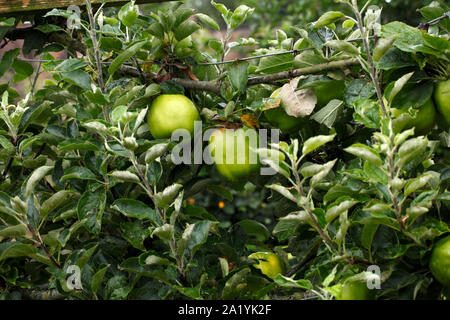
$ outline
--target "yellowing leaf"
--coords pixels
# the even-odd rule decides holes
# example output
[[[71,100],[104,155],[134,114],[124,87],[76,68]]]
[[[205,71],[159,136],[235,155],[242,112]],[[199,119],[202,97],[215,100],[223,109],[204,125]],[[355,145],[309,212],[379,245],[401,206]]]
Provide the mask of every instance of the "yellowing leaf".
[[[309,88],[296,91],[297,86],[300,78],[295,78],[288,83],[284,85],[281,89],[278,97],[281,99],[281,105],[285,110],[288,115],[295,117],[304,117],[310,115],[313,111],[317,103],[317,97],[313,89]]]
[[[250,114],[245,114],[240,117],[240,119],[241,121],[248,126],[253,129],[259,129],[260,126],[258,121],[255,116],[254,116]]]

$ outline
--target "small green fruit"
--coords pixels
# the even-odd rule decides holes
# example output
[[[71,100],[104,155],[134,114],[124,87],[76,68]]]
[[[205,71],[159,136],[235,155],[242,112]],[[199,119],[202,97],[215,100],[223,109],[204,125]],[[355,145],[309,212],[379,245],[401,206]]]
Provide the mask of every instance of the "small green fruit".
[[[447,125],[450,125],[450,79],[447,80],[438,82],[435,88],[434,94],[434,98],[437,108],[441,114],[442,114],[445,119],[447,123]]]
[[[148,124],[150,132],[155,139],[165,139],[170,138],[173,132],[178,129],[187,129],[192,135],[194,132],[194,122],[200,120],[200,116],[193,102],[182,94],[164,94],[157,97],[152,104],[148,116]]]
[[[284,270],[284,266],[283,262],[277,254],[268,252],[257,252],[250,255],[249,258],[258,260],[258,264],[252,265],[256,268],[261,270],[261,272],[273,280],[278,274],[283,274]]]
[[[259,168],[259,160],[256,151],[259,144],[259,138],[257,132],[253,129],[242,128],[237,130],[225,129],[220,129],[215,131],[211,136],[209,142],[209,149],[214,160],[217,169],[221,175],[231,181],[235,181],[246,178],[255,173]]]
[[[373,299],[373,293],[369,289],[366,282],[360,281],[345,281],[343,285],[341,296],[339,300],[369,300]]]
[[[450,288],[450,236],[447,236],[436,243],[432,251],[430,262],[430,269],[434,277],[443,285]]]

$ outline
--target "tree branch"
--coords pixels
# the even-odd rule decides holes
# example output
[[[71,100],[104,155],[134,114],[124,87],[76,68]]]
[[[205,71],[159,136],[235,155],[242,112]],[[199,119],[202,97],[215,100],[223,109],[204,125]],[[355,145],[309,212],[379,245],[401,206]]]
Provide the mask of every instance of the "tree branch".
[[[348,60],[334,61],[303,68],[261,76],[252,77],[248,79],[248,86],[263,84],[271,84],[276,81],[294,78],[302,75],[315,74],[326,71],[337,69],[343,69],[352,66],[359,65],[358,59],[346,59]],[[225,84],[215,81],[198,81],[180,78],[173,78],[170,80],[174,81],[187,89],[208,91],[220,94],[221,86]],[[137,77],[141,76],[138,70],[132,67],[127,66],[122,66],[119,70],[121,73]],[[145,74],[146,78],[152,79],[156,79],[156,74],[147,72]]]
[[[346,60],[327,62],[329,63],[320,64],[309,67],[302,68],[293,70],[276,73],[263,76],[259,76],[251,78],[249,78],[248,83],[249,86],[260,84],[269,84],[279,80],[289,79],[297,77],[303,75],[315,74],[326,71],[337,69],[343,69],[352,66],[358,65],[359,63],[357,59],[346,59]]]

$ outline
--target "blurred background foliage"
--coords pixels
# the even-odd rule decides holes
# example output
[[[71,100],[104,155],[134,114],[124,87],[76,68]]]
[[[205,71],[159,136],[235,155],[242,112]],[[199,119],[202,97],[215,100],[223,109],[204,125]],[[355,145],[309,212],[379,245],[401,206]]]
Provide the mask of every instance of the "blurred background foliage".
[[[235,9],[239,4],[244,4],[256,9],[253,15],[247,19],[245,26],[252,28],[262,28],[270,32],[275,27],[283,27],[296,24],[312,22],[325,12],[333,10],[348,11],[348,7],[334,0],[232,0],[220,0],[216,2],[225,4],[228,8]],[[389,7],[389,10],[384,10],[382,17],[383,22],[391,21],[400,19],[404,22],[411,25],[417,25],[421,22],[420,17],[417,13],[417,9],[430,4],[433,0],[373,0],[371,4],[384,8]],[[213,17],[218,21],[222,21],[218,12],[210,3],[210,1],[202,0],[183,0],[186,7],[196,8],[198,12],[204,13]],[[150,9],[163,8],[161,4],[151,4],[145,6]],[[164,5],[168,7],[175,5],[169,3]],[[260,22],[264,21],[265,25]]]

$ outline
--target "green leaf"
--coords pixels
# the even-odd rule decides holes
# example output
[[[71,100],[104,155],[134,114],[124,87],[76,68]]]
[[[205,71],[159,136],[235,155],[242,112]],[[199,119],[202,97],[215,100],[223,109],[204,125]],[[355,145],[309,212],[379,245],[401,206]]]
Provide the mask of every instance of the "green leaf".
[[[36,186],[39,182],[42,179],[47,175],[52,168],[53,170],[53,166],[42,166],[34,171],[29,178],[26,185],[25,190],[25,197],[28,198],[31,196]]]
[[[345,20],[342,24],[342,27],[345,29],[352,29],[355,25],[356,24],[354,20],[349,19]]]
[[[108,265],[103,268],[97,271],[92,277],[91,285],[91,289],[94,294],[96,294],[100,286],[103,281],[105,275],[110,265]]]
[[[151,208],[142,202],[137,200],[125,198],[121,198],[114,201],[110,208],[117,210],[126,216],[131,218],[135,218],[141,220],[149,220],[154,223],[158,223],[160,219],[155,210]]]
[[[140,250],[144,251],[146,250],[143,243],[146,238],[150,235],[150,231],[146,228],[139,222],[127,222],[125,221],[120,224],[120,230],[121,228],[123,238],[129,242],[132,246]]]
[[[0,262],[9,258],[26,257],[32,257],[36,252],[37,251],[35,247],[34,247],[30,244],[24,244],[16,242],[3,242],[5,243],[0,243]]]
[[[115,122],[119,122],[124,114],[127,112],[128,108],[128,107],[124,105],[121,105],[114,108],[111,114],[111,119]]]
[[[164,26],[159,22],[155,22],[149,27],[148,32],[152,35],[161,40],[164,40]]]
[[[16,149],[15,148],[11,141],[7,138],[1,135],[0,136],[0,145],[5,149],[12,148]],[[22,148],[21,149],[20,147],[21,151],[23,151]]]
[[[374,50],[373,54],[373,58],[375,62],[379,62],[387,52],[392,46],[395,41],[398,37],[398,35],[393,36],[387,39],[383,38],[379,39],[377,45]]]
[[[34,72],[34,70],[33,66],[29,63],[24,61],[21,61],[15,60],[12,66],[15,72],[14,79],[14,83],[16,83],[24,80],[31,76]]]
[[[317,174],[313,176],[310,182],[310,185],[314,187],[315,186],[325,178],[331,171],[337,161],[337,159],[335,159],[324,164],[322,170],[320,170]]]
[[[222,273],[222,277],[225,278],[229,273],[229,266],[228,262],[225,258],[219,257],[219,262]]]
[[[163,208],[170,204],[175,197],[176,197],[178,193],[183,187],[181,184],[174,184],[164,189],[164,191],[156,193],[154,196],[154,200],[157,206],[161,208]]]
[[[366,127],[374,129],[379,129],[381,125],[380,124],[381,119],[380,112],[379,102],[369,99],[359,99],[355,101],[354,100],[353,105],[355,109],[355,112],[353,116],[356,121],[363,123]]]
[[[244,22],[247,16],[247,15],[251,15],[254,11],[254,9],[249,7],[245,5],[241,5],[236,8],[231,17],[230,24],[230,28],[233,29],[237,28],[240,25]]]
[[[394,84],[394,86],[390,92],[389,97],[389,101],[392,102],[397,94],[399,93],[410,79],[413,76],[414,72],[413,72],[406,74],[397,80]]]
[[[58,149],[59,151],[72,150],[83,150],[98,151],[100,150],[98,146],[89,141],[85,140],[70,138],[72,139],[67,139],[59,144],[58,145]]]
[[[333,128],[337,118],[339,114],[341,114],[344,108],[344,102],[340,100],[334,99],[327,104],[327,105],[311,116],[311,118],[319,123],[324,125],[329,128]]]
[[[204,208],[202,207],[194,206],[189,204],[185,206],[184,213],[187,217],[188,217],[200,219],[205,220],[216,221],[217,219],[210,213]]]
[[[8,51],[4,53],[1,61],[0,62],[0,77],[2,77],[5,73],[13,64],[15,60],[19,54],[20,53],[20,49],[16,48],[18,49],[13,49]]]
[[[233,201],[233,195],[230,191],[230,190],[222,186],[218,185],[208,185],[207,187],[208,191],[212,192],[217,195],[222,197],[230,201]]]
[[[127,182],[140,183],[140,181],[139,177],[135,174],[131,172],[127,171],[121,171],[117,170],[108,174],[109,176],[122,182]]]
[[[296,203],[297,203],[297,200],[291,192],[285,187],[279,184],[274,184],[270,185],[267,185],[266,188],[271,189],[279,193],[286,198]]]
[[[314,23],[314,28],[320,28],[325,27],[337,21],[341,18],[345,16],[342,12],[336,11],[329,11],[324,14],[315,22]]]
[[[220,28],[217,22],[212,18],[205,14],[199,13],[197,13],[196,16],[198,18],[205,24],[209,26],[217,31],[220,31]]]
[[[448,61],[450,60],[450,53],[449,55],[450,44],[448,41],[435,36],[428,35],[426,32],[410,26],[401,22],[395,21],[382,26],[382,38],[388,38],[398,36],[397,40],[394,42],[394,46],[403,51],[412,53],[419,52],[435,56]]]
[[[193,21],[189,20],[182,22],[176,29],[175,28],[174,34],[177,41],[180,41],[186,38],[192,34],[196,31],[202,27],[197,23]]]
[[[261,58],[258,67],[255,72],[267,74],[275,73],[285,71],[292,69],[293,62],[294,58],[292,54],[281,54],[283,55],[272,56]]]
[[[35,29],[40,31],[44,33],[50,33],[55,32],[64,31],[62,28],[56,25],[52,24],[44,24],[42,25],[38,25]]]
[[[44,112],[46,111],[50,111],[50,106],[54,103],[50,101],[44,101],[42,102],[36,102],[32,104],[29,108],[27,108],[20,119],[20,132],[24,132],[30,124],[37,120],[40,115]],[[38,124],[43,125],[43,122]]]
[[[28,229],[25,224],[21,224],[23,223],[14,226],[10,226],[3,229],[0,229],[0,237],[8,237],[13,238],[25,236],[28,230]]]
[[[94,234],[99,234],[101,229],[102,219],[105,207],[106,201],[106,192],[103,188],[103,190],[98,190],[95,192],[86,191],[79,200],[77,208],[78,216],[80,221],[87,219],[84,224],[85,228],[90,232]]]
[[[0,27],[2,28],[13,27],[15,23],[15,18],[13,17],[9,17],[7,18],[1,18],[0,21]]]
[[[401,146],[398,151],[399,159],[396,164],[400,167],[402,167],[407,163],[418,155],[424,152],[428,144],[428,138],[420,136],[422,137],[413,138],[404,142]]]
[[[238,222],[237,225],[241,226],[248,235],[256,237],[259,241],[263,242],[269,238],[270,237],[270,233],[264,225],[254,220],[245,219]]]
[[[432,174],[428,172],[416,178],[409,180],[406,184],[404,188],[404,196],[407,197],[412,193],[425,186],[426,185],[434,178]]]
[[[378,229],[379,225],[379,224],[368,223],[364,225],[364,226],[361,233],[361,243],[364,247],[365,248],[370,251],[372,246],[373,239]]]
[[[85,67],[89,65],[87,62],[81,59],[75,59],[71,58],[73,59],[68,59],[61,61],[48,62],[45,66],[49,72],[50,71],[71,72],[84,69]]]
[[[361,79],[356,79],[351,81],[349,85],[346,87],[344,97],[346,105],[351,105],[355,101],[361,99],[366,99],[372,97],[376,92],[374,87],[372,83],[368,81]]]
[[[174,27],[177,27],[183,22],[192,16],[192,15],[195,11],[194,9],[190,8],[183,7],[179,7],[174,13],[175,19]]]
[[[64,176],[59,180],[64,181],[71,179],[92,180],[96,180],[97,176],[90,170],[88,168],[84,167],[75,166],[70,168],[66,170]]]
[[[142,41],[134,44],[129,47],[124,51],[116,57],[109,67],[108,71],[111,77],[120,67],[121,65],[127,61],[137,53],[147,42],[148,41]]]
[[[340,40],[332,40],[325,43],[325,46],[327,46],[333,49],[338,50],[344,52],[353,56],[358,56],[360,53],[360,49],[355,46],[349,42],[348,41]]]
[[[239,62],[232,65],[227,73],[229,79],[231,83],[234,90],[235,91],[240,94],[244,93],[246,90],[248,78],[248,71],[249,63],[247,62]]]
[[[211,232],[217,226],[218,222],[212,221],[199,221],[194,224],[191,230],[189,240],[187,244],[187,249],[192,258],[195,253],[200,247],[202,245],[207,241],[210,230]]]
[[[387,174],[381,167],[374,164],[370,162],[366,162],[364,165],[364,173],[372,180],[383,185],[387,185],[388,181],[388,176]]]
[[[431,99],[434,90],[434,86],[433,82],[427,81],[423,82],[423,81],[417,84],[409,83],[405,85],[399,93],[395,95],[395,97],[391,103],[398,109],[418,108],[422,106],[426,103]],[[388,92],[390,86],[384,91]]]
[[[113,300],[122,300],[126,299],[128,295],[131,291],[132,290],[132,286],[128,283],[128,280],[126,276],[122,275],[116,275],[108,280],[108,281],[105,288],[106,299]]]
[[[165,224],[161,226],[154,229],[151,235],[152,237],[155,235],[159,237],[160,239],[169,241],[170,240],[171,240],[174,233],[174,228],[172,225],[168,224]]]
[[[69,201],[71,201],[72,196],[73,194],[71,191],[67,190],[61,190],[54,194],[49,198],[42,203],[40,213],[42,217],[47,217],[52,211],[65,204]]]
[[[246,278],[249,273],[251,272],[250,268],[247,267],[237,272],[227,280],[223,289],[222,294],[222,299],[229,300],[230,298],[230,300],[238,296],[239,292],[245,288],[246,286],[239,285],[246,282]]]
[[[82,70],[78,70],[70,72],[65,72],[61,73],[61,78],[67,82],[80,87],[85,90],[91,90],[91,79],[88,73]]]
[[[301,175],[306,179],[315,175],[325,169],[324,165],[314,164],[310,163],[306,163],[301,167],[300,171]]]
[[[357,201],[346,198],[339,201],[339,200],[335,203],[328,207],[327,211],[326,212],[326,221],[329,223],[335,219],[342,213],[349,210],[350,209],[360,201]]]
[[[358,144],[354,144],[349,147],[343,150],[354,155],[360,158],[370,162],[375,165],[379,166],[383,163],[378,153],[371,147],[363,144],[357,143]]]
[[[85,93],[86,97],[88,98],[89,102],[101,105],[107,105],[108,103],[108,101],[104,94],[102,93],[100,89],[98,89],[94,92],[89,91]]]
[[[146,152],[145,158],[145,162],[148,164],[150,164],[158,158],[162,156],[168,149],[169,145],[168,143],[161,143],[153,146]]]
[[[221,12],[224,17],[226,17],[229,13],[229,11],[225,5],[220,3],[216,3],[215,1],[211,1],[211,5],[212,5],[220,12]]]
[[[302,150],[302,155],[303,157],[309,153],[319,148],[329,142],[333,141],[336,135],[337,134],[332,134],[334,135],[321,135],[310,138],[304,142],[304,144]]]
[[[131,27],[136,21],[139,15],[139,9],[137,5],[134,5],[134,2],[130,2],[126,4],[119,10],[118,17],[123,24],[128,27]]]
[[[308,280],[302,280],[304,279],[297,280],[281,275],[283,274],[278,274],[274,279],[275,283],[282,287],[291,288],[298,288],[306,290],[310,290],[314,287],[312,287],[312,283]]]

